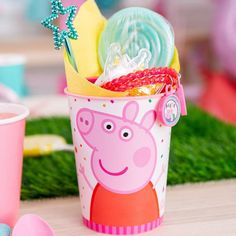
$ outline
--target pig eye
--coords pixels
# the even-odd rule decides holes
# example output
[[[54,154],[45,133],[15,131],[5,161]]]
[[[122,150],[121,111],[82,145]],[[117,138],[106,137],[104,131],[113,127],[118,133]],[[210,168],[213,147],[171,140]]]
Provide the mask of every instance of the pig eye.
[[[105,121],[103,124],[103,129],[107,132],[112,132],[113,131],[115,127],[113,122],[109,121]]]
[[[126,141],[130,140],[132,138],[133,134],[131,130],[132,129],[127,128],[123,128],[125,129],[122,129],[120,133],[121,139],[125,140]]]

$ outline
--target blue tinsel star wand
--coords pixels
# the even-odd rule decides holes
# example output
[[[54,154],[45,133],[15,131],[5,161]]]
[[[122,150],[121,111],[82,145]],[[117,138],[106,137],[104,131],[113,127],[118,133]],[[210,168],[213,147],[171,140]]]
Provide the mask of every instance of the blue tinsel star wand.
[[[55,49],[59,50],[64,44],[68,57],[70,63],[77,72],[78,72],[77,64],[76,63],[72,48],[69,39],[73,39],[74,40],[78,39],[78,35],[73,24],[73,21],[75,17],[77,10],[77,6],[70,6],[66,8],[62,4],[61,0],[51,0],[51,8],[52,14],[48,17],[43,20],[42,20],[41,24],[45,27],[51,30],[52,30],[53,34],[54,44]],[[60,30],[59,26],[54,25],[52,22],[60,17],[58,16],[61,15],[66,15],[64,14],[69,14],[67,19],[66,24],[68,31],[64,30]]]

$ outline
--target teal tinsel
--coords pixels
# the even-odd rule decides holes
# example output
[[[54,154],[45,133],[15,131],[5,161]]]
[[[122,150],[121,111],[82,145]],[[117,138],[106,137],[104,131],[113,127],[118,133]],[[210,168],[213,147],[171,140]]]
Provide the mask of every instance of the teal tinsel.
[[[61,0],[51,0],[51,10],[52,14],[48,17],[41,21],[41,24],[45,27],[51,30],[52,30],[53,34],[54,44],[55,49],[60,49],[63,45],[65,42],[66,38],[74,39],[74,40],[78,38],[78,35],[73,25],[73,21],[75,17],[77,9],[77,7],[75,6],[70,6],[66,8],[62,4]],[[66,25],[69,31],[63,30],[60,33],[60,29],[59,27],[52,24],[52,22],[58,18],[59,18],[59,14],[62,15],[69,14],[68,19],[67,17]]]

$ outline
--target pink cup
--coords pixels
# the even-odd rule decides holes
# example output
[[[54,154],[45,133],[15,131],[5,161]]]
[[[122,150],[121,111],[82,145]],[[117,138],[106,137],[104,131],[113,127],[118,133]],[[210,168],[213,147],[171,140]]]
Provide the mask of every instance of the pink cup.
[[[111,98],[105,97],[88,97],[67,93],[69,99],[71,123],[75,153],[82,211],[83,223],[91,229],[101,233],[118,234],[134,234],[149,231],[159,226],[162,222],[164,213],[167,176],[171,131],[171,127],[161,124],[158,114],[167,98],[162,94],[154,96],[138,97]],[[180,108],[178,105],[175,112],[180,113]],[[165,119],[169,119],[169,114],[167,111]]]
[[[16,104],[4,103],[0,103],[0,113],[6,113],[16,114],[12,118],[0,119],[0,223],[8,224],[11,227],[13,227],[17,219],[18,212],[20,200],[21,180],[22,173],[23,151],[23,147],[25,128],[25,119],[29,114],[29,110],[25,106]]]

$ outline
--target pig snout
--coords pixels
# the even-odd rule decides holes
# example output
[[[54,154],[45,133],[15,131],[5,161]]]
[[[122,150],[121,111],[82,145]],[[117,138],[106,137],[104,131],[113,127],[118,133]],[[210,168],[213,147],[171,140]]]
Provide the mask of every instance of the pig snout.
[[[78,112],[77,117],[77,125],[79,130],[81,134],[88,134],[91,130],[93,126],[94,122],[94,117],[92,112],[88,109],[82,109]]]

